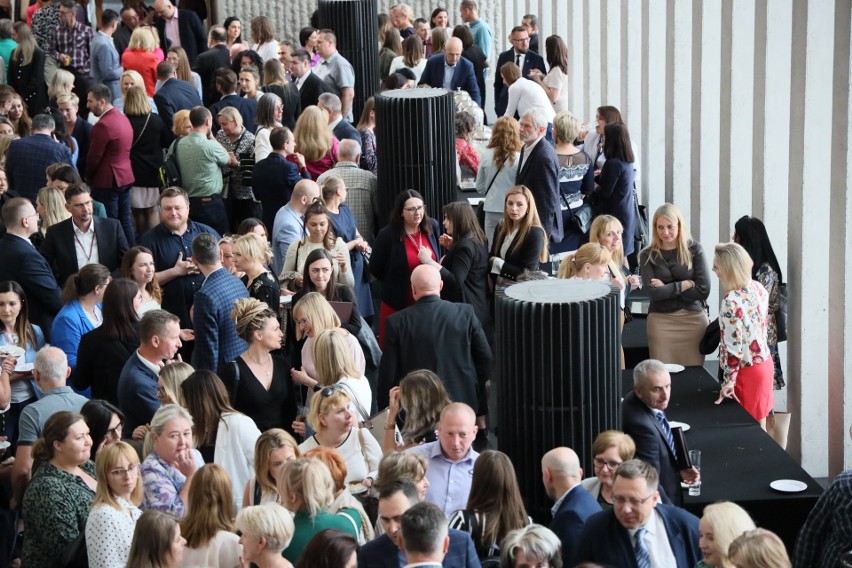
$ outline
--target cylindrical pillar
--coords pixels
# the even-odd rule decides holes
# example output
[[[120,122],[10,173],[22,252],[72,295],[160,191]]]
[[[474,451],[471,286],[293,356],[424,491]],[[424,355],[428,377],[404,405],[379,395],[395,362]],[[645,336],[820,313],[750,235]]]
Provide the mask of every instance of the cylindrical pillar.
[[[498,392],[499,448],[511,458],[530,514],[539,522],[547,521],[551,506],[541,481],[541,458],[550,449],[560,446],[571,447],[578,455],[585,472],[592,472],[592,443],[597,433],[619,427],[620,376],[619,290],[603,283],[583,280],[545,280],[519,283],[509,287],[496,301],[497,356],[499,369]]]
[[[456,164],[454,126],[454,100],[451,92],[443,89],[404,89],[388,91],[376,95],[376,128],[380,225],[385,225],[395,197],[404,190],[413,189],[423,194],[429,216],[441,220],[443,205],[455,200],[456,186]]]
[[[375,93],[379,84],[377,25],[377,0],[318,0],[319,20],[321,27],[334,30],[337,40],[337,48],[341,55],[353,66],[355,75],[354,99],[352,108],[355,124],[358,121],[365,101]]]

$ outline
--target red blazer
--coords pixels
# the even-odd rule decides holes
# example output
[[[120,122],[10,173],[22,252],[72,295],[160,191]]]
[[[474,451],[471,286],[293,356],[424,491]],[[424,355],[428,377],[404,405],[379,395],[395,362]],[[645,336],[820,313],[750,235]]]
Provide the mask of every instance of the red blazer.
[[[104,113],[93,127],[91,137],[91,144],[88,152],[86,173],[90,187],[98,188],[108,188],[119,187],[132,184],[135,180],[130,160],[130,151],[133,139],[133,131],[129,119],[114,107]]]
[[[163,60],[162,55],[159,55],[155,52],[148,52],[140,50],[134,50],[126,49],[122,55],[121,60],[121,65],[125,71],[130,70],[135,70],[140,73],[143,79],[148,97],[154,97],[157,75],[156,71],[158,63]]]

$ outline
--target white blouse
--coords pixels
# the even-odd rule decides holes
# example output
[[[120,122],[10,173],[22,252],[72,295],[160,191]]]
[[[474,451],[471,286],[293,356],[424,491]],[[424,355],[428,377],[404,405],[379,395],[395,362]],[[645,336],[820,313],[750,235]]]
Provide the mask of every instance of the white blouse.
[[[379,463],[383,456],[382,450],[375,438],[367,431],[353,427],[346,439],[340,446],[334,448],[339,453],[346,463],[347,473],[345,484],[356,483],[368,477],[375,480],[377,476]],[[314,435],[298,446],[302,454],[321,445]],[[361,439],[365,447],[362,453]],[[366,453],[366,462],[364,455]]]
[[[182,561],[176,566],[180,568],[199,567],[238,568],[240,564],[240,557],[242,553],[242,546],[239,542],[240,537],[236,534],[225,531],[218,531],[206,546],[193,549],[188,547],[184,549]]]
[[[85,534],[88,558],[90,568],[124,568],[127,563],[136,523],[142,513],[139,508],[117,496],[117,500],[124,510],[119,510],[107,504],[100,504],[93,507],[89,514],[86,525]]]

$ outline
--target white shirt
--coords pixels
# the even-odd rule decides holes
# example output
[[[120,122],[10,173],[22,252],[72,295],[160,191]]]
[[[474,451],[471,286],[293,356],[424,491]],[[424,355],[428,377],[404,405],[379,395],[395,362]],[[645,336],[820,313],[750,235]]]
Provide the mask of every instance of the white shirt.
[[[535,140],[532,144],[524,146],[522,150],[521,162],[518,168],[519,173],[521,171],[536,145],[545,137],[543,136]]]
[[[301,88],[307,78],[310,74],[312,70],[308,70],[303,76],[295,78],[294,79],[295,84],[298,90],[301,90]]]
[[[94,220],[91,219],[88,230],[84,232],[72,221],[73,232],[75,243],[75,250],[77,261],[78,270],[88,264],[94,264],[99,263],[99,258],[97,242],[94,227]]]
[[[427,62],[427,58],[423,57],[418,64],[413,67],[407,67],[404,63],[404,56],[398,56],[392,60],[389,73],[392,74],[403,68],[408,68],[416,75],[415,83],[419,82],[421,76]]]
[[[652,566],[655,568],[677,568],[676,560],[663,522],[658,512],[655,509],[648,519],[644,527],[647,531],[644,537],[644,541],[647,546]],[[639,527],[635,529],[628,529],[631,545],[635,542],[634,537]]]
[[[526,112],[535,107],[541,108],[544,112],[549,123],[552,123],[555,113],[553,105],[543,87],[531,80],[521,77],[514,83],[508,87],[508,99],[506,111],[503,116],[513,117],[517,111],[519,116],[523,116]]]
[[[359,482],[368,477],[376,480],[378,473],[378,467],[383,455],[382,450],[375,438],[367,430],[361,430],[357,426],[352,428],[349,434],[343,443],[335,449],[345,461],[347,469],[346,484]],[[300,452],[304,453],[319,446],[316,436],[312,436],[299,445]]]
[[[142,513],[139,508],[117,496],[117,500],[125,510],[119,510],[109,505],[103,504],[96,505],[90,512],[86,523],[85,534],[89,564],[90,568],[123,568],[127,563],[128,557],[136,523]]]
[[[279,44],[275,39],[262,44],[255,44],[252,46],[252,50],[256,51],[264,62],[271,59],[278,59],[278,50]]]
[[[509,250],[518,233],[518,228],[506,234],[500,250],[500,256],[495,258],[492,265],[491,273],[498,275],[500,275],[502,271],[502,267],[505,261],[505,257]]]

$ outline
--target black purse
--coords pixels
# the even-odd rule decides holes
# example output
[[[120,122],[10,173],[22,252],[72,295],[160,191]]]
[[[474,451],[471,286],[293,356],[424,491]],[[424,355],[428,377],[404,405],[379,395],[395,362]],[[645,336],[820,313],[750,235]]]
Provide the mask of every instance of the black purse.
[[[776,317],[776,330],[777,340],[779,343],[787,340],[787,316],[788,308],[787,285],[786,283],[780,283],[779,286],[780,298],[779,307],[775,315]]]

